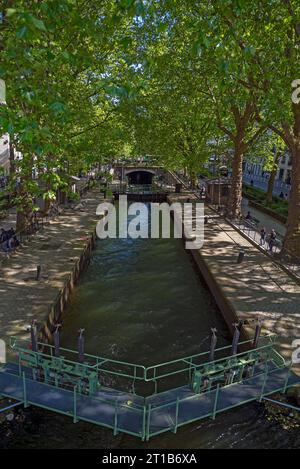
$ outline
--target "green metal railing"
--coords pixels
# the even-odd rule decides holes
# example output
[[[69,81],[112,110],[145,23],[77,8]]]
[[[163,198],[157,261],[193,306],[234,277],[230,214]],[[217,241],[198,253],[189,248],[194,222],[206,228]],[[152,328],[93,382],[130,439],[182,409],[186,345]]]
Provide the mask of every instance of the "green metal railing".
[[[60,357],[55,356],[55,346],[48,344],[39,343],[37,352],[32,352],[30,342],[11,337],[10,346],[18,354],[19,368],[23,362],[33,367],[41,367],[48,370],[73,376],[75,381],[83,377],[91,382],[91,386],[96,387],[91,380],[98,380],[99,385],[105,385],[105,376],[110,376],[115,379],[114,386],[121,389],[128,388],[127,381],[131,380],[133,393],[135,393],[135,382],[154,383],[154,395],[158,392],[159,383],[174,377],[182,384],[190,383],[193,375],[197,370],[203,374],[224,373],[231,368],[245,365],[260,360],[272,359],[279,366],[285,366],[284,359],[275,351],[274,346],[276,337],[273,333],[260,337],[259,347],[253,350],[251,340],[239,342],[239,347],[246,350],[230,357],[231,346],[222,347],[215,350],[215,361],[209,361],[209,352],[204,352],[147,367],[143,365],[86,354],[83,363],[78,363],[78,352],[65,348],[60,347]]]
[[[172,402],[158,406],[152,407],[150,404],[147,409],[148,415],[148,428],[146,434],[146,440],[163,432],[172,431],[176,433],[178,428],[184,425],[195,422],[200,419],[209,418],[215,419],[217,414],[254,401],[256,400],[261,401],[266,396],[279,392],[286,392],[288,385],[288,381],[290,374],[290,369],[287,369],[287,374],[283,376],[281,385],[270,392],[265,392],[265,389],[267,378],[279,371],[277,369],[273,370],[266,370],[255,377],[261,377],[263,378],[261,386],[257,386],[256,392],[252,396],[226,406],[218,407],[222,396],[222,392],[226,391],[234,385],[223,386],[222,388],[218,385],[216,389],[205,392],[205,396],[206,400],[210,401],[211,405],[209,409],[206,413],[194,413],[193,418],[185,419],[179,421],[180,410],[186,403],[199,402],[204,395],[197,395],[197,394],[181,399],[177,399]],[[175,417],[174,421],[164,428],[156,431],[151,431],[151,417],[155,413],[161,413],[167,411]],[[253,383],[253,377],[243,380],[243,385],[246,386]]]
[[[238,353],[234,357],[230,357],[231,345],[222,347],[215,350],[215,356],[221,358],[217,358],[212,362],[207,360],[210,352],[204,352],[174,360],[145,368],[145,381],[152,381],[168,377],[186,372],[190,372],[191,369],[196,370],[200,367],[205,367],[209,368],[212,364],[217,364],[223,362],[225,356],[230,361],[229,366],[231,366],[232,360],[253,354],[254,350],[251,347],[253,340],[248,340],[239,342],[239,347],[248,348],[245,352]],[[285,363],[283,358],[274,350],[274,346],[277,336],[274,334],[267,334],[267,335],[260,337],[260,343],[267,342],[255,349],[255,351],[261,352],[270,350],[270,355],[276,355],[282,359],[283,367]],[[171,366],[178,366],[178,369],[167,372],[162,371],[159,375],[158,371]]]
[[[91,417],[83,417],[78,412],[78,404],[81,399],[76,387],[71,391],[67,391],[72,398],[69,403],[69,407],[65,410],[58,409],[55,405],[46,405],[28,398],[28,388],[30,385],[30,381],[22,372],[22,380],[21,384],[22,392],[20,392],[19,399],[26,407],[33,405],[71,417],[76,424],[80,420],[99,425],[112,429],[115,436],[120,432],[139,437],[143,440],[149,440],[149,438],[168,431],[176,432],[182,426],[196,421],[200,419],[209,418],[215,419],[217,414],[234,408],[256,400],[263,400],[263,398],[275,392],[286,392],[290,370],[283,376],[281,384],[270,392],[265,392],[266,379],[279,370],[270,370],[261,373],[256,376],[264,378],[259,386],[256,386],[255,393],[248,397],[239,400],[228,405],[219,405],[222,401],[222,392],[228,392],[233,385],[218,387],[201,395],[197,394],[180,399],[180,398],[175,399],[171,402],[161,405],[145,404],[138,409],[125,403],[118,404],[118,402],[102,400],[111,410],[111,424],[104,421],[95,420]],[[141,424],[136,431],[126,428],[120,424],[120,417],[124,412],[125,409],[139,417]],[[188,418],[184,417],[184,405],[196,404],[192,418]],[[160,415],[163,419],[160,428],[155,428],[154,422],[155,416]],[[204,396],[209,405],[205,412],[199,404]],[[253,378],[243,379],[243,385],[247,386],[253,384]],[[90,402],[91,405],[101,400],[93,397]],[[5,397],[15,398],[16,397],[8,392]],[[38,383],[43,387],[49,388],[45,383]]]
[[[31,404],[72,417],[75,423],[82,420],[112,429],[115,435],[122,432],[147,440],[151,437],[167,431],[175,432],[183,425],[208,417],[214,419],[218,413],[255,400],[261,401],[265,396],[281,391],[285,392],[290,385],[291,369],[287,367],[284,360],[274,348],[276,336],[271,334],[260,337],[259,347],[252,349],[252,341],[241,341],[239,346],[246,350],[232,356],[230,352],[231,345],[216,349],[217,359],[212,362],[208,360],[208,352],[201,353],[149,367],[85,354],[83,363],[76,362],[77,352],[60,347],[60,357],[54,356],[55,346],[39,343],[40,351],[35,352],[30,349],[30,343],[15,338],[11,339],[11,346],[18,355],[19,370],[16,374],[9,370],[4,373],[11,381],[12,385],[3,392],[0,379],[0,394],[21,401],[25,407]],[[77,378],[85,379],[96,372],[98,382],[102,372],[126,379],[157,383],[160,380],[187,372],[191,385],[191,377],[198,373],[208,376],[216,374],[216,379],[212,386],[196,390],[190,386],[188,396],[180,392],[181,388],[173,388],[156,395],[157,387],[154,394],[145,398],[138,396],[132,400],[127,400],[128,392],[124,391],[120,403],[116,397],[98,393],[95,387],[90,395],[83,393]],[[55,372],[75,376],[75,381],[68,386],[60,386],[55,377]],[[56,399],[43,401],[42,397],[44,388],[47,396],[51,396],[51,389],[58,388],[63,406],[59,406]],[[51,372],[51,380],[44,382],[36,375],[37,367],[44,370],[48,368]],[[227,372],[237,369],[236,381],[225,382],[221,379]],[[99,403],[103,411],[87,414],[82,411],[82,404],[88,404],[89,409],[96,408]],[[245,368],[249,363],[253,369],[252,375],[244,374]],[[276,377],[275,384],[270,393],[270,381],[276,373],[281,373]],[[235,394],[236,385],[241,387],[239,393]],[[226,394],[230,394],[230,398],[226,400]]]
[[[27,357],[27,361],[30,361],[30,356],[33,365],[39,365],[42,360],[48,360],[50,358],[57,369],[64,366],[71,366],[81,377],[86,372],[100,372],[111,375],[134,380],[144,380],[145,372],[145,368],[144,366],[127,362],[96,356],[89,354],[85,354],[85,359],[84,363],[79,363],[76,359],[78,356],[78,352],[65,348],[60,348],[60,357],[55,357],[55,347],[49,344],[39,343],[38,344],[40,351],[34,352],[31,349],[31,342],[12,337],[10,340],[10,347],[18,353],[19,361]]]

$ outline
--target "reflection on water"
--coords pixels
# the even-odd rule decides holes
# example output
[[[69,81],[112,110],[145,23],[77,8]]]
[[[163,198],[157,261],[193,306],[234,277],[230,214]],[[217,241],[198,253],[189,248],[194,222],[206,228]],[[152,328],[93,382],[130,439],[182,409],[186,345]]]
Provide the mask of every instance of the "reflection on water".
[[[78,328],[86,328],[86,352],[145,365],[150,365],[208,350],[210,327],[217,327],[220,337],[219,345],[224,345],[224,338],[228,333],[222,318],[209,292],[194,270],[190,256],[184,251],[182,241],[177,239],[109,239],[98,241],[88,269],[83,275],[79,285],[72,298],[65,316],[62,332],[62,345],[71,348],[76,347]]]

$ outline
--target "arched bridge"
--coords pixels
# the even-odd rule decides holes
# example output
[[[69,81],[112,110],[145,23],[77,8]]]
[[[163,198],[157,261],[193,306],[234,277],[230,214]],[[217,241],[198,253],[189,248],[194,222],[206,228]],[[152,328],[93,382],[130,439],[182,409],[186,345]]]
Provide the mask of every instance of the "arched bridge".
[[[152,185],[154,177],[158,178],[166,183],[166,184],[173,185],[177,184],[181,182],[173,171],[171,171],[161,166],[149,166],[144,164],[128,165],[123,165],[119,164],[114,166],[115,174],[121,182],[127,182],[133,185]]]

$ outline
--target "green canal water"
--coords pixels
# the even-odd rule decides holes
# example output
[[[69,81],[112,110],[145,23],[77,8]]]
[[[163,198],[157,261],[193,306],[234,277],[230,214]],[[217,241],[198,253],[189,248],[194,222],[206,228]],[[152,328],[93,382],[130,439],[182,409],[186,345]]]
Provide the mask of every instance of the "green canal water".
[[[116,239],[98,241],[89,266],[82,276],[80,283],[75,290],[64,317],[62,332],[62,346],[76,349],[78,330],[84,327],[86,339],[86,352],[115,359],[150,365],[208,350],[210,327],[218,328],[219,346],[228,344],[230,340],[225,323],[208,289],[196,270],[189,254],[185,251],[181,240]],[[254,448],[299,447],[300,439],[298,431],[284,432],[279,425],[268,421],[265,417],[264,407],[258,403],[230,411],[217,417],[216,421],[207,420],[181,428],[177,434],[166,433],[145,443],[126,435],[113,436],[111,431],[82,422],[74,425],[71,419],[33,408],[31,417],[33,424],[14,441],[13,448],[157,448]]]

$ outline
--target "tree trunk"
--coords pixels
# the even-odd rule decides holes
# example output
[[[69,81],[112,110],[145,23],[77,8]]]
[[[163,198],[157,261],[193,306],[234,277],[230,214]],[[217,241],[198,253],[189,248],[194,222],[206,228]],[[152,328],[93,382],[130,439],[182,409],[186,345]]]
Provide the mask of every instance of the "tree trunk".
[[[300,104],[292,106],[295,120],[293,136],[293,144],[290,149],[292,154],[292,181],[289,205],[289,212],[286,227],[287,229],[283,245],[283,249],[289,251],[300,259]]]
[[[268,186],[267,190],[266,201],[269,203],[271,203],[273,199],[273,193],[274,185],[276,177],[277,172],[277,168],[276,168],[274,169],[273,169],[270,175],[268,182]]]
[[[231,218],[238,218],[241,214],[242,195],[243,175],[243,152],[241,143],[236,143],[234,155],[232,163],[232,174],[231,187],[229,199],[228,204],[228,213]]]
[[[26,217],[24,213],[25,212],[17,211],[16,229],[16,233],[17,231],[18,233],[24,231],[24,230],[26,226]]]
[[[10,174],[14,174],[15,172],[15,154],[13,145],[10,140],[9,145],[9,159],[10,165],[9,170]]]

